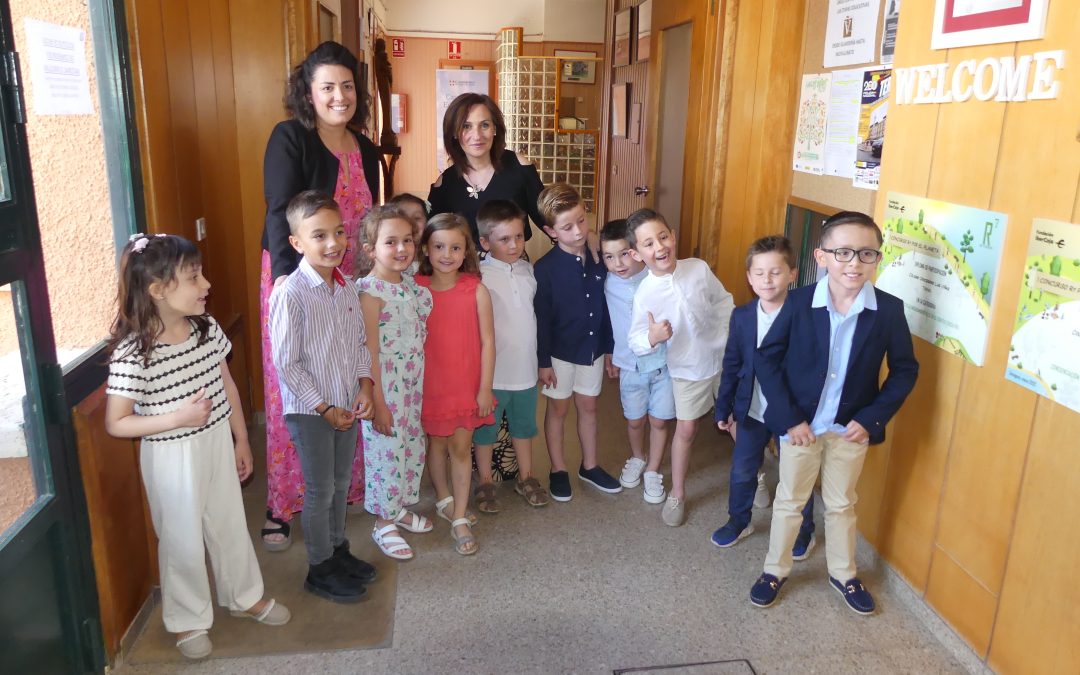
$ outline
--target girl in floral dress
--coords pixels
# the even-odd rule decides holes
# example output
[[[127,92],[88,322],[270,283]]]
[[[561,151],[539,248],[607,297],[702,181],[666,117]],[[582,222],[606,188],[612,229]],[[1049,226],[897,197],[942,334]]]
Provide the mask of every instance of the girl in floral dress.
[[[361,429],[364,447],[365,487],[364,507],[376,517],[372,537],[385,555],[401,560],[413,558],[414,553],[397,528],[412,532],[428,532],[433,528],[431,520],[406,509],[419,500],[420,483],[426,460],[426,441],[421,422],[424,377],[426,322],[432,308],[431,292],[417,285],[411,275],[406,274],[415,256],[413,225],[407,216],[396,206],[383,206],[371,210],[363,220],[364,250],[374,263],[372,271],[357,282],[372,361],[379,366],[372,371],[375,381],[375,414],[373,420],[363,422]]]

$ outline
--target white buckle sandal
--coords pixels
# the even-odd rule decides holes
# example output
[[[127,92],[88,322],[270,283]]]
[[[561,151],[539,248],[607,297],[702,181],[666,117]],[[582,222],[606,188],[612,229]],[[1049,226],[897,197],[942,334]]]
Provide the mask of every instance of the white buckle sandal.
[[[414,553],[410,550],[409,554],[399,552],[411,548],[407,543],[399,534],[395,524],[390,524],[378,529],[374,529],[372,535],[373,539],[383,553],[392,559],[401,560],[408,560],[414,558]]]
[[[393,520],[399,526],[409,532],[416,533],[424,533],[429,532],[433,529],[434,525],[428,518],[403,508]]]

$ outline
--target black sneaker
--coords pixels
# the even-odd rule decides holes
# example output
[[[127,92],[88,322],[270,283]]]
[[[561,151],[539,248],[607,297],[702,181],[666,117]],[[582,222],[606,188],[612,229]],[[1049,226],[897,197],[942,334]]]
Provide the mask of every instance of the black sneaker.
[[[854,611],[862,615],[869,615],[873,613],[875,609],[875,604],[871,595],[858,578],[854,577],[843,584],[831,576],[829,577],[830,585],[838,591],[844,598],[848,606]]]
[[[332,559],[336,560],[341,568],[350,576],[357,579],[364,584],[368,584],[375,580],[377,572],[374,566],[362,560],[357,558],[350,553],[349,543],[347,540],[340,545],[334,548]]]
[[[560,502],[569,502],[572,498],[572,492],[567,471],[558,471],[549,473],[549,491],[552,498]]]
[[[583,465],[579,468],[578,475],[579,479],[606,493],[614,494],[622,491],[623,489],[618,480],[611,476],[598,465],[590,469],[585,469]]]
[[[360,601],[366,595],[366,589],[362,582],[346,573],[337,560],[332,557],[316,565],[309,565],[309,571],[304,583],[305,590],[319,596],[337,603],[351,603]]]

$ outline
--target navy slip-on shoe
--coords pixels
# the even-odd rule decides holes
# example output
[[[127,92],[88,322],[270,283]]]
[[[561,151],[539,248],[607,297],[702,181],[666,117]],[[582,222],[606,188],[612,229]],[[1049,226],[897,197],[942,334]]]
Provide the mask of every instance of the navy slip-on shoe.
[[[875,610],[875,604],[871,595],[859,579],[855,577],[843,583],[830,576],[829,579],[831,586],[835,588],[844,598],[848,606],[854,611],[862,615],[871,615]]]

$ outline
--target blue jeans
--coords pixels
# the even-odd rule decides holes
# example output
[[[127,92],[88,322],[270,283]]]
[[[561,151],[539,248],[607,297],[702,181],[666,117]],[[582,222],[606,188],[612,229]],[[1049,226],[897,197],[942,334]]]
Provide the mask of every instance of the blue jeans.
[[[330,558],[334,549],[345,541],[344,533],[348,491],[350,486],[352,466],[357,444],[358,424],[347,431],[336,431],[321,415],[289,414],[285,416],[286,425],[296,446],[305,485],[304,504],[301,519],[309,564],[316,565]]]
[[[732,458],[729,497],[729,516],[731,521],[737,524],[740,531],[750,524],[758,473],[763,463],[765,448],[771,436],[766,425],[748,416],[737,423],[736,440]],[[813,510],[813,496],[812,492],[802,511],[803,521],[799,532],[814,533]]]

